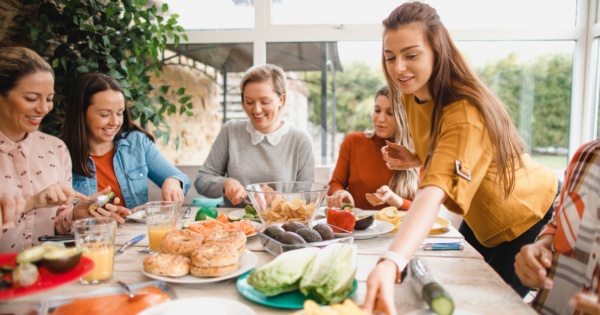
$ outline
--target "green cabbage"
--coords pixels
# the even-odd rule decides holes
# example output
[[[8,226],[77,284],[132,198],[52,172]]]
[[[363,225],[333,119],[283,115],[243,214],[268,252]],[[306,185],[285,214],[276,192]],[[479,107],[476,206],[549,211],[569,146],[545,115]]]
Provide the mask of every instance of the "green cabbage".
[[[308,247],[285,252],[278,256],[270,262],[251,272],[247,279],[248,283],[257,290],[268,296],[273,296],[285,292],[292,291],[298,289],[300,280],[311,263],[322,249],[315,247]]]
[[[327,246],[319,253],[303,276],[300,285],[300,291],[305,295],[311,294],[323,304],[332,304],[342,302],[348,295],[352,289],[353,282],[356,274],[358,257],[356,245],[338,243],[334,243]]]

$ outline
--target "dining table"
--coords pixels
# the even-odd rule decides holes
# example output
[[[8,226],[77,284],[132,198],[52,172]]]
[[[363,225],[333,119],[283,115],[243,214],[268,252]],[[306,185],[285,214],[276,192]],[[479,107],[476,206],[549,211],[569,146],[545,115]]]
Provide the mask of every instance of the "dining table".
[[[464,242],[464,248],[459,250],[431,250],[419,249],[414,255],[425,261],[434,277],[450,293],[455,305],[455,314],[536,314],[510,286],[505,283],[474,248],[467,243],[455,227],[449,225],[444,230],[428,236],[423,243],[446,242]],[[109,288],[120,293],[116,282],[121,281],[131,285],[155,281],[142,272],[144,259],[148,254],[141,252],[148,247],[148,236],[143,240],[127,248],[123,254],[115,255],[113,277],[108,283],[93,285],[84,285],[76,281],[42,292],[0,303],[0,314],[33,314],[18,311],[36,308],[41,302],[54,299],[71,298]],[[212,297],[236,301],[249,307],[257,314],[293,314],[299,310],[275,307],[254,302],[241,295],[236,286],[237,276],[222,281],[205,283],[168,283],[179,299],[198,297]],[[388,249],[395,235],[393,231],[365,239],[354,239],[352,243],[357,246],[358,266],[356,274],[357,289],[349,298],[359,306],[364,302],[367,290],[366,282],[370,271],[374,268],[382,253]],[[398,314],[428,314],[427,305],[414,290],[409,277],[403,282],[394,287],[395,306]],[[119,247],[129,240],[141,234],[147,234],[147,227],[145,223],[128,219],[117,227],[115,248]],[[276,257],[265,250],[259,240],[259,236],[250,236],[247,240],[246,249],[257,257],[255,268],[261,267]],[[184,221],[183,216],[185,209],[189,206],[181,206],[178,218],[178,229]],[[227,214],[240,208],[218,208],[219,212]],[[198,208],[193,206],[190,211],[192,219]]]

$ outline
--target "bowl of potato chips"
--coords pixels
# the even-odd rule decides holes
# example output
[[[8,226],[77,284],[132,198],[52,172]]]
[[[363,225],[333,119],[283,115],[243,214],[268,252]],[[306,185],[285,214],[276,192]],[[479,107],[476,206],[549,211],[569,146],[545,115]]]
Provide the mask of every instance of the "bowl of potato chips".
[[[324,200],[330,185],[311,182],[264,182],[247,185],[245,189],[254,208],[257,212],[262,222],[265,227],[275,224],[290,222],[300,222],[313,220],[319,207]]]

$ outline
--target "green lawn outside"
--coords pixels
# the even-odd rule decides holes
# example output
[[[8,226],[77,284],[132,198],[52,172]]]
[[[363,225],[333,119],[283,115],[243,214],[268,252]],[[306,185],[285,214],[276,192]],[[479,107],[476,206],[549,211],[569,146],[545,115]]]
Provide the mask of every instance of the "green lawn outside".
[[[554,170],[560,170],[560,171],[564,170],[567,166],[568,160],[568,156],[564,155],[532,155],[533,160],[545,165]]]

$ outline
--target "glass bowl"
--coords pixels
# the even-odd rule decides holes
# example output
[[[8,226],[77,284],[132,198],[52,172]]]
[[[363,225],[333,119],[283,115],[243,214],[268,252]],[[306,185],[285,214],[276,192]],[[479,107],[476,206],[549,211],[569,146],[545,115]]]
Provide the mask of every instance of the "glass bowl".
[[[265,251],[275,256],[277,256],[287,251],[308,247],[317,247],[322,248],[333,243],[341,243],[352,244],[354,240],[354,236],[352,232],[346,231],[342,229],[343,233],[336,233],[336,237],[332,239],[322,241],[297,244],[285,244],[265,234],[266,227],[262,226],[262,227],[257,228],[257,232],[259,240]],[[308,227],[312,227],[318,223],[318,221],[314,221],[310,222],[300,222]],[[274,225],[281,225],[284,223],[277,223]],[[331,227],[334,225],[327,224]]]
[[[329,185],[310,182],[264,182],[247,185],[245,189],[253,206],[265,227],[275,224],[289,222],[296,222],[300,221],[304,222],[313,220],[321,204],[324,200],[329,189]]]

